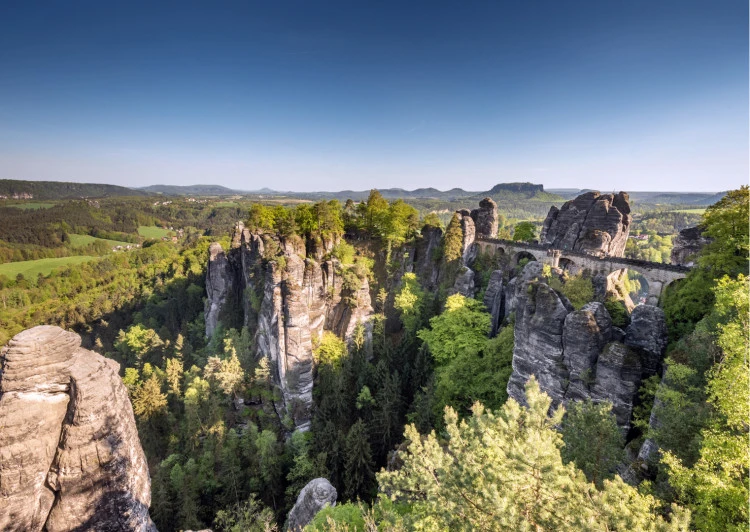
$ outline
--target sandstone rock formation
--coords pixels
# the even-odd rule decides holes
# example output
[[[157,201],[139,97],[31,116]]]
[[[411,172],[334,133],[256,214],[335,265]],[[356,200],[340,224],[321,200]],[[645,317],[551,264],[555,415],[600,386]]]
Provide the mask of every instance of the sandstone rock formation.
[[[666,346],[666,324],[663,311],[655,306],[641,305],[634,310],[629,327],[624,331],[612,325],[611,317],[602,303],[592,301],[576,312],[565,297],[548,286],[541,275],[542,265],[532,261],[507,286],[504,299],[506,308],[515,309],[516,315],[514,335],[513,371],[508,384],[508,395],[523,403],[525,382],[534,374],[542,389],[552,398],[554,406],[573,400],[591,399],[597,402],[610,401],[619,426],[624,430],[628,430],[639,386],[644,378],[659,373]]]
[[[457,293],[469,298],[474,296],[475,285],[474,276],[475,276],[474,271],[467,267],[464,267],[462,271],[457,276],[452,289],[448,291],[452,294]]]
[[[133,411],[115,362],[80,347],[80,336],[52,326],[38,326],[18,334],[1,350],[0,396],[0,531],[68,531],[73,530],[156,531],[148,513],[150,501],[150,481],[147,463],[138,438]]]
[[[623,256],[629,232],[631,219],[628,193],[621,192],[617,194],[603,194],[593,191],[581,195],[574,199],[566,202],[560,209],[552,206],[544,222],[540,237],[540,244],[558,249],[582,252],[601,257],[606,256]]]
[[[324,330],[329,330],[351,342],[358,326],[362,325],[366,344],[372,336],[372,311],[368,280],[358,277],[353,271],[345,272],[349,281],[345,284],[344,267],[335,259],[325,259],[335,244],[334,240],[305,242],[297,237],[282,239],[268,235],[253,233],[238,223],[232,239],[234,246],[224,258],[217,243],[212,244],[207,287],[212,286],[208,299],[221,311],[234,293],[242,293],[242,323],[254,334],[257,357],[265,357],[269,360],[274,383],[281,391],[281,401],[274,406],[281,416],[289,415],[298,430],[308,430],[311,416],[313,376],[313,339],[320,338]],[[206,312],[206,332],[215,330],[214,314]],[[358,281],[356,287],[351,283],[354,278]]]
[[[216,242],[211,244],[209,251],[209,262],[206,275],[206,281],[207,299],[205,303],[205,316],[206,336],[211,337],[218,323],[221,312],[233,288],[234,280],[233,272],[222,246]]]
[[[325,507],[335,505],[337,497],[337,491],[326,478],[318,478],[309,482],[301,491],[295,504],[289,514],[286,522],[285,529],[290,532],[301,532],[312,520],[319,511]]]
[[[476,237],[476,231],[475,224],[470,212],[466,209],[464,209],[457,212],[461,218],[462,240],[462,257],[464,265],[468,265],[473,260],[473,247]]]
[[[673,240],[673,247],[671,253],[671,263],[679,265],[690,266],[694,264],[695,257],[705,246],[711,242],[710,238],[703,236],[704,227],[700,226],[683,229]]]
[[[496,270],[491,273],[487,288],[483,300],[484,304],[491,316],[491,326],[490,337],[496,336],[501,322],[504,317],[504,301],[503,278],[503,270]]]
[[[476,230],[476,237],[496,238],[498,229],[498,220],[497,205],[495,201],[488,197],[479,202],[479,208],[471,211],[471,216],[474,222]]]

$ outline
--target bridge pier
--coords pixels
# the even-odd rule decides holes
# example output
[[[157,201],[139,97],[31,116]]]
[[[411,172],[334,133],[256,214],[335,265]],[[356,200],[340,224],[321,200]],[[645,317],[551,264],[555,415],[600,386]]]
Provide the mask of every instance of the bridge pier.
[[[646,278],[649,285],[649,291],[647,299],[647,304],[651,305],[658,306],[663,288],[663,283],[659,281]]]

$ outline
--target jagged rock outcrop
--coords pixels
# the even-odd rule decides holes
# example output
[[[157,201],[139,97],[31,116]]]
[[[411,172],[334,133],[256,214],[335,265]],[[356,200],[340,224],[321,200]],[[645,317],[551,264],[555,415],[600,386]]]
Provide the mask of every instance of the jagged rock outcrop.
[[[531,375],[535,375],[542,389],[552,398],[554,406],[573,400],[591,399],[597,402],[610,401],[619,426],[624,430],[628,430],[638,389],[643,379],[660,372],[667,338],[664,314],[659,308],[647,305],[636,307],[626,332],[613,326],[611,317],[601,302],[590,302],[576,312],[565,297],[548,286],[541,274],[542,264],[531,262],[507,285],[505,292],[505,306],[516,311],[514,335],[513,371],[508,384],[508,394],[521,403],[524,399],[524,385]]]
[[[662,309],[652,305],[638,305],[631,313],[631,321],[625,332],[624,343],[640,352],[645,378],[661,372],[661,364],[668,344],[666,318]]]
[[[316,478],[308,483],[300,492],[295,504],[289,514],[286,522],[285,529],[290,532],[301,532],[312,520],[318,512],[327,506],[334,506],[336,502],[337,496],[336,490],[330,482],[324,478]]]
[[[206,336],[211,337],[219,321],[220,315],[226,303],[233,288],[234,280],[233,270],[222,247],[219,243],[215,242],[209,246],[209,261],[206,276],[206,283],[207,299],[205,303],[205,318]]]
[[[80,347],[80,336],[52,326],[38,326],[18,334],[1,350],[0,398],[0,531],[68,531],[73,530],[156,531],[148,513],[150,501],[150,480],[146,460],[138,438],[133,411],[115,362]]]
[[[552,206],[544,222],[540,237],[540,244],[558,249],[582,252],[597,256],[623,256],[630,228],[631,219],[628,193],[622,192],[615,194],[601,194],[593,190],[564,203],[560,209]]]
[[[491,273],[485,293],[483,301],[485,306],[491,315],[491,326],[490,337],[496,337],[500,324],[504,317],[504,301],[503,278],[503,270],[496,270]]]
[[[452,288],[449,292],[453,294],[457,293],[469,298],[474,297],[475,283],[474,278],[475,276],[474,271],[467,267],[464,267],[462,271],[457,276]]]
[[[279,388],[281,399],[274,405],[280,416],[290,416],[297,430],[307,430],[310,423],[314,366],[313,340],[320,338],[324,330],[329,330],[349,341],[353,341],[358,324],[362,326],[366,349],[370,344],[372,333],[371,317],[373,313],[368,280],[333,259],[325,260],[337,241],[320,239],[306,242],[297,237],[280,239],[274,236],[254,233],[238,224],[232,237],[233,247],[226,257],[212,244],[208,276],[215,272],[213,278],[207,278],[207,286],[212,285],[218,276],[229,276],[229,281],[216,283],[208,297],[220,311],[232,297],[241,297],[243,317],[239,321],[254,334],[257,357],[266,357],[269,361],[274,384]],[[216,323],[206,312],[206,331],[215,329]]]
[[[498,230],[498,220],[497,205],[495,201],[488,197],[480,200],[479,208],[471,211],[471,216],[474,222],[477,237],[482,237],[495,238]]]
[[[512,363],[513,370],[507,388],[509,395],[520,402],[524,401],[524,387],[527,381],[532,375],[536,376],[542,390],[548,394],[556,406],[563,401],[569,372],[563,363],[563,327],[566,317],[573,309],[569,302],[543,282],[527,282],[516,303],[516,316],[514,332],[514,351]]]
[[[464,265],[468,265],[474,257],[473,245],[476,238],[476,230],[473,218],[471,216],[471,212],[466,209],[464,209],[457,212],[461,218],[462,240],[462,257]]]
[[[702,249],[713,240],[702,235],[706,228],[700,226],[685,228],[673,239],[673,247],[671,253],[671,264],[690,266],[694,265],[694,259]]]

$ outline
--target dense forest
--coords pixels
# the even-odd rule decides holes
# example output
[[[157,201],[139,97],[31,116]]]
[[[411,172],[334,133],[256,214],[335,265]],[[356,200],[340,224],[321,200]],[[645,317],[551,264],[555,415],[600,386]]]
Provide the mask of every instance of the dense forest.
[[[525,407],[506,396],[514,345],[512,314],[494,338],[489,338],[490,316],[481,299],[490,275],[480,256],[474,266],[479,285],[476,299],[450,293],[462,244],[458,219],[371,192],[362,202],[332,200],[285,205],[218,205],[179,200],[155,207],[149,199],[134,198],[71,202],[32,212],[9,207],[0,209],[3,262],[66,247],[67,234],[83,234],[126,241],[136,235],[139,226],[170,225],[195,229],[178,243],[151,241],[128,253],[106,254],[100,259],[34,279],[0,278],[0,345],[22,329],[45,322],[79,331],[86,345],[120,362],[152,475],[152,517],[161,531],[207,528],[223,531],[279,530],[301,489],[312,478],[327,477],[339,493],[339,504],[319,513],[310,530],[742,530],[747,524],[748,474],[748,188],[731,192],[701,215],[655,214],[637,221],[648,241],[628,244],[629,257],[669,262],[670,235],[698,220],[712,239],[685,280],[672,284],[662,301],[671,335],[664,374],[643,383],[634,434],[622,435],[607,404],[584,402],[550,412],[550,400],[532,379],[527,386]],[[369,279],[375,313],[371,347],[358,334],[350,344],[328,331],[315,343],[316,364],[312,426],[308,432],[295,431],[273,411],[274,388],[266,359],[256,357],[252,331],[230,320],[207,340],[204,322],[205,278],[209,243],[218,240],[228,249],[231,229],[239,219],[251,230],[284,238],[337,240],[331,253],[347,270]],[[437,291],[426,291],[415,274],[398,271],[404,248],[422,237],[424,228],[441,227],[445,232],[435,256],[446,273]],[[662,450],[648,467],[647,479],[635,487],[624,482],[616,472],[628,453],[649,438]],[[536,218],[503,211],[501,204],[500,237],[534,240],[536,225],[519,222]],[[592,299],[591,280],[577,275],[555,285],[578,308]]]

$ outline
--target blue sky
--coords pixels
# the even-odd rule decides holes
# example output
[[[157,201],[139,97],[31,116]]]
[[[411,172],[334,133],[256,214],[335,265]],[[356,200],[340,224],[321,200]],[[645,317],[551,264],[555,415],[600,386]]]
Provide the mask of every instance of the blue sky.
[[[128,185],[214,183],[241,189],[320,190],[433,187],[484,190],[499,182],[529,181],[555,187],[643,190],[707,191],[734,188],[748,181],[748,3],[744,0],[401,2],[320,1],[204,2],[30,2],[0,2],[0,178],[68,180]]]

